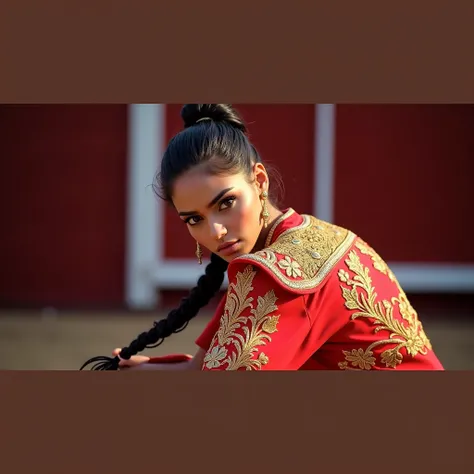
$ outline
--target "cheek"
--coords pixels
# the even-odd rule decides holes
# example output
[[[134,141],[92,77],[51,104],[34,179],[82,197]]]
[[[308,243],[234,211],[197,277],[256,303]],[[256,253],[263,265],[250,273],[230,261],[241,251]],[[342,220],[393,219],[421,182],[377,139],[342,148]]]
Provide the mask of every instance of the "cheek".
[[[200,242],[205,246],[209,239],[212,239],[211,235],[211,231],[207,223],[208,222],[200,222],[198,225],[188,226],[188,231],[192,239],[196,240]]]
[[[241,200],[240,204],[236,210],[241,227],[244,232],[259,225],[259,221],[258,217],[259,215],[258,204],[253,196],[247,196]]]

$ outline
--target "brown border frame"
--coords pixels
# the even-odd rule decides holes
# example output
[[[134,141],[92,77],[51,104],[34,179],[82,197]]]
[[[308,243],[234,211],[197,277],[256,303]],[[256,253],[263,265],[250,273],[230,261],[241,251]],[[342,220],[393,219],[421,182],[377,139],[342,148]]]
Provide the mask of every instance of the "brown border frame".
[[[452,103],[474,101],[472,50],[474,6],[472,1],[391,4],[376,2],[323,2],[280,4],[273,2],[127,2],[123,0],[94,2],[93,6],[76,1],[19,2],[3,1],[0,16],[2,41],[0,103],[101,103],[222,101],[235,102],[337,102],[381,102]],[[0,372],[1,468],[3,472],[132,472],[152,469],[161,472],[193,472],[197,471],[252,472],[326,471],[330,473],[381,470],[388,472],[474,472],[474,461],[467,448],[473,424],[474,373],[460,372],[401,374],[305,373],[153,373]]]

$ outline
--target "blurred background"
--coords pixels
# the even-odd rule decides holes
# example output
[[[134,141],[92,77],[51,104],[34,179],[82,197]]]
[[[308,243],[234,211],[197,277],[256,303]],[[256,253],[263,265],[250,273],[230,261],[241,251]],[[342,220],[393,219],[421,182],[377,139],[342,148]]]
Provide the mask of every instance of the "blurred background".
[[[110,354],[113,349],[125,345],[175,306],[203,271],[194,258],[195,244],[175,214],[153,195],[151,185],[167,141],[181,129],[180,105],[154,104],[102,105],[76,105],[0,105],[0,213],[2,225],[0,252],[0,369],[77,369],[88,357]],[[436,352],[448,370],[474,369],[474,244],[469,228],[474,200],[474,105],[363,105],[295,104],[263,105],[233,104],[249,124],[251,138],[265,161],[280,171],[285,187],[281,204],[351,229],[374,247],[391,266],[417,310]],[[216,300],[181,333],[171,337],[148,355],[195,351],[194,341],[212,314]]]

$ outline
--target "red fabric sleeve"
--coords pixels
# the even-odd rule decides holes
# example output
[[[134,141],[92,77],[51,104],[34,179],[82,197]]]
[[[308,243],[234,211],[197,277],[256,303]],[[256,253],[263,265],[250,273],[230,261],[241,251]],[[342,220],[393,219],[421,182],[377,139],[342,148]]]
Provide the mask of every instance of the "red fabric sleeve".
[[[297,370],[308,360],[320,344],[318,337],[309,337],[313,328],[307,315],[304,296],[294,294],[277,284],[267,272],[248,264],[233,265],[229,273],[230,284],[227,295],[228,301],[217,331],[205,356],[202,370]]]

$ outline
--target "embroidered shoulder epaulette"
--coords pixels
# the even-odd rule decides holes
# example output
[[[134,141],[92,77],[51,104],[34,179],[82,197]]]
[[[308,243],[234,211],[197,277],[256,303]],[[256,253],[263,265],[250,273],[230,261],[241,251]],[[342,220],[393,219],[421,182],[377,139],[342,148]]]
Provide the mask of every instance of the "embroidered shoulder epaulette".
[[[300,225],[286,230],[269,246],[258,252],[241,256],[235,259],[232,263],[248,263],[265,270],[281,285],[290,291],[302,294],[312,292],[321,284],[337,263],[346,253],[356,238],[355,234],[350,231],[308,215],[302,215],[303,221]]]

